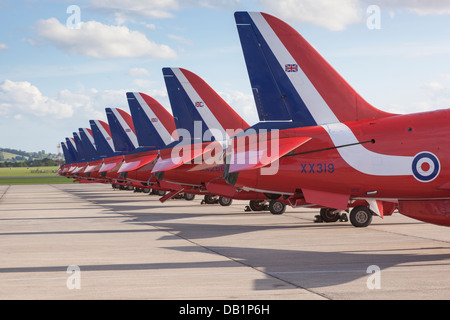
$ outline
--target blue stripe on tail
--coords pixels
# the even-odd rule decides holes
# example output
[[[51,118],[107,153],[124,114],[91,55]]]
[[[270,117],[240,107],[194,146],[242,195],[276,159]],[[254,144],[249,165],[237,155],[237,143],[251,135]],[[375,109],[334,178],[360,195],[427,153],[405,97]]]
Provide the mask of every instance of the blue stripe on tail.
[[[124,129],[121,125],[119,121],[110,108],[105,109],[108,120],[108,123],[110,127],[111,135],[113,140],[114,146],[116,151],[126,152],[130,152],[135,149],[135,148],[132,142],[129,138]]]
[[[166,86],[176,127],[178,129],[184,129],[188,131],[192,139],[197,138],[202,138],[205,132],[208,128],[206,124],[196,109],[196,108],[171,68],[163,68],[163,73]],[[194,122],[201,125],[201,133],[198,126],[196,127],[199,132],[195,132]]]
[[[127,92],[127,98],[137,138],[140,147],[152,147],[156,149],[160,149],[166,146],[163,140],[147,115],[143,108],[138,101],[135,96],[133,92]]]
[[[301,126],[313,126],[317,125],[308,109],[289,79],[286,72],[295,70],[295,65],[287,69],[286,65],[281,65],[278,61],[248,13],[246,12],[235,12],[235,18],[253,92],[258,111],[258,114],[261,121],[271,121],[290,120],[295,122]]]

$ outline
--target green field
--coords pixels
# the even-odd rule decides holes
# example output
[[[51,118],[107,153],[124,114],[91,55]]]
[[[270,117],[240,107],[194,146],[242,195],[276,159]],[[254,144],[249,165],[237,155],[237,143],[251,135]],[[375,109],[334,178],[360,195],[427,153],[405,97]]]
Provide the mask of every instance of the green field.
[[[57,175],[58,166],[52,167],[34,167],[0,168],[0,185],[32,184],[50,184],[69,183],[73,183],[73,180],[68,178]]]
[[[55,176],[57,177],[41,177],[31,178],[33,177],[27,178],[18,177],[16,178],[1,178],[0,176],[0,185],[14,185],[35,184],[60,184],[73,183],[73,179],[69,179],[65,177]]]
[[[0,178],[3,177],[16,177],[20,176],[21,177],[44,176],[56,176],[57,174],[58,166],[54,166],[52,167],[20,167],[4,168],[0,168]]]

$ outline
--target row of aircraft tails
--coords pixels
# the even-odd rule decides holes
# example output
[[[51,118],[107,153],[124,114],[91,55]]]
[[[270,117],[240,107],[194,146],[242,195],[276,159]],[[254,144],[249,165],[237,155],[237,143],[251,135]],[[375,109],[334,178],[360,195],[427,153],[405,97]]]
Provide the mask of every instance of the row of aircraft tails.
[[[108,123],[98,120],[90,120],[90,128],[83,128],[61,143],[66,161],[58,173],[84,183],[109,183],[119,187],[164,191],[161,201],[182,195],[189,200],[195,195],[203,195],[206,202],[218,200],[223,205],[230,204],[232,199],[250,200],[249,207],[255,211],[268,209],[274,214],[282,214],[287,206],[320,208],[321,218],[328,222],[337,221],[344,210],[350,213],[350,222],[359,228],[369,225],[373,216],[385,217],[397,210],[401,214],[430,223],[450,226],[450,217],[449,140],[449,109],[404,115],[387,113],[374,107],[364,100],[316,51],[297,31],[284,22],[268,14],[256,12],[235,12],[235,19],[260,122],[250,127],[203,79],[190,71],[179,68],[162,68],[173,116],[152,97],[140,92],[127,92],[130,114],[118,108],[106,108]]]

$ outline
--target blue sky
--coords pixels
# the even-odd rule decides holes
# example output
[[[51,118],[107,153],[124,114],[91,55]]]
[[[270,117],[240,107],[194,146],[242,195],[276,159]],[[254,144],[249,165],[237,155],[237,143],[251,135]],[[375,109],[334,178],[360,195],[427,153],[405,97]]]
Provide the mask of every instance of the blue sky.
[[[264,11],[285,20],[300,32],[363,97],[375,106],[385,111],[405,113],[426,111],[450,107],[450,5],[449,1],[365,0],[151,0],[146,1],[130,0],[41,1],[33,0],[24,1],[0,0],[0,146],[31,151],[57,152],[58,143],[81,127],[89,127],[89,119],[106,119],[104,111],[105,107],[119,107],[129,112],[125,91],[139,91],[151,95],[170,111],[170,106],[161,71],[163,67],[182,67],[196,73],[212,86],[251,125],[258,121],[248,78],[233,15],[234,11]],[[71,4],[80,7],[80,29],[69,29],[66,22],[72,16],[66,10]],[[367,20],[374,17],[372,12],[366,13],[370,4],[379,7],[379,29],[368,29]]]

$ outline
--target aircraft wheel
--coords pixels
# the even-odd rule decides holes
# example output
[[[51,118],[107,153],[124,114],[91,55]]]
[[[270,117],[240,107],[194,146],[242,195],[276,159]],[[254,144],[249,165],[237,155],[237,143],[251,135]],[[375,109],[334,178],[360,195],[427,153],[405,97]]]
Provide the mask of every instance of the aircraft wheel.
[[[150,193],[151,189],[149,188],[143,188],[143,192],[146,193]]]
[[[194,200],[195,196],[195,194],[185,193],[184,194],[184,199],[188,201],[190,201]]]
[[[249,205],[252,211],[263,211],[265,208],[265,201],[263,200],[250,200]]]
[[[162,196],[166,195],[167,192],[162,190],[157,190],[156,193],[158,196]]]
[[[321,208],[320,211],[320,216],[324,222],[336,222],[339,218],[340,217],[339,210],[334,209],[330,208]]]
[[[356,206],[351,210],[350,215],[350,220],[353,226],[358,227],[366,227],[371,224],[373,214],[372,213],[368,207],[364,206]]]
[[[230,198],[223,197],[219,197],[219,200],[218,201],[221,206],[230,206],[232,202],[232,199]]]
[[[275,215],[279,215],[284,213],[286,209],[286,204],[280,201],[275,200],[271,200],[269,203],[269,209],[271,213]]]
[[[215,204],[217,201],[216,196],[214,195],[209,194],[204,196],[204,200],[206,204]]]

